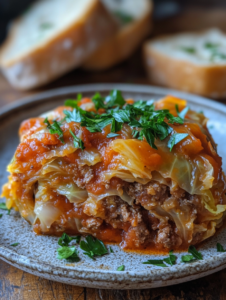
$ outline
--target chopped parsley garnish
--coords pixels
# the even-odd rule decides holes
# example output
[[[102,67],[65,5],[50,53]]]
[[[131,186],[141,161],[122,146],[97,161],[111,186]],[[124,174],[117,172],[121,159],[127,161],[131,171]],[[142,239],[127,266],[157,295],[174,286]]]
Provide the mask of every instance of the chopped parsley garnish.
[[[78,262],[79,261],[78,252],[74,245],[69,247],[68,246],[64,246],[57,249],[58,254],[57,258],[60,259],[66,259],[74,262]]]
[[[173,147],[175,147],[173,146],[177,144],[188,136],[188,134],[186,133],[176,133],[174,134],[170,137],[170,138],[168,142],[168,146],[170,149],[171,152]]]
[[[8,210],[8,208],[7,208],[5,203],[0,203],[0,209],[4,210]]]
[[[83,150],[85,149],[84,144],[82,140],[76,136],[75,135],[72,131],[71,129],[69,130],[71,135],[72,135],[73,139],[73,141],[75,148],[79,148]]]
[[[61,122],[59,122],[55,120],[54,120],[52,124],[51,125],[47,118],[44,121],[44,122],[47,126],[47,129],[48,127],[50,133],[53,134],[57,134],[59,138],[59,140],[63,143],[64,143],[63,134],[63,132],[61,128],[60,129]]]
[[[193,47],[181,47],[180,49],[190,54],[195,54],[196,53],[196,49]]]
[[[173,254],[173,251],[170,251],[169,253],[169,257],[164,259],[163,260],[163,261],[172,266],[173,265],[177,262],[176,261],[177,257]]]
[[[93,133],[102,131],[107,125],[111,125],[111,133],[106,137],[115,137],[119,135],[123,125],[125,123],[133,128],[132,134],[133,138],[141,140],[145,139],[151,146],[153,148],[157,149],[155,143],[155,139],[165,140],[173,130],[169,124],[184,124],[184,118],[189,108],[186,108],[175,117],[166,109],[160,110],[156,110],[152,101],[138,101],[133,104],[129,104],[125,105],[126,103],[120,91],[115,90],[111,91],[109,96],[103,97],[97,92],[92,99],[96,109],[104,108],[105,112],[101,114],[98,114],[94,112],[88,112],[82,109],[78,106],[77,99],[71,106],[75,109],[71,111],[64,110],[66,122],[79,122],[82,127],[86,127],[87,130]],[[175,136],[171,139],[169,147],[171,148],[179,141],[179,137]]]
[[[149,264],[161,267],[167,267],[166,263],[165,265],[163,258],[162,260],[155,259],[157,260],[149,260],[145,262],[142,263],[145,264]]]
[[[190,246],[189,247],[188,252],[193,255],[196,259],[201,260],[203,259],[203,257],[201,253],[197,251],[197,249],[192,245]]]
[[[192,255],[185,255],[181,257],[181,261],[186,263],[187,262],[192,262],[198,260],[202,260],[203,258],[202,254],[199,252],[197,250],[193,245],[189,246],[188,252]]]
[[[132,16],[124,12],[120,11],[115,11],[114,14],[121,22],[121,23],[125,25],[132,22],[135,19]]]
[[[9,211],[7,213],[7,215],[10,215],[11,209],[9,209],[7,208],[5,203],[0,203],[0,209]],[[2,218],[2,215],[1,216]]]
[[[121,135],[116,133],[115,133],[111,133],[107,135],[107,138],[111,138],[116,137]]]
[[[41,23],[40,25],[40,29],[49,29],[53,27],[53,24],[51,23],[44,22],[46,23]]]
[[[57,249],[58,254],[57,258],[60,259],[66,259],[72,262],[77,262],[79,261],[78,252],[75,246],[69,246],[69,243],[73,240],[75,240],[77,244],[78,242],[79,244],[81,237],[79,236],[71,237],[69,236],[65,233],[63,233],[61,237],[58,241],[58,245],[62,246],[61,247]]]
[[[157,266],[163,267],[167,267],[168,266],[164,263],[170,264],[168,265],[173,266],[176,262],[177,257],[173,254],[173,251],[170,251],[169,253],[169,257],[162,259],[153,260],[149,260],[145,262],[142,263],[145,264],[151,264]]]
[[[77,242],[75,243],[79,243],[81,238],[81,236],[77,236],[73,237],[68,236],[66,233],[63,233],[61,237],[60,237],[58,241],[58,245],[63,246],[68,246],[71,241],[74,240]]]
[[[75,100],[69,99],[65,101],[64,105],[67,106],[78,108],[77,107],[78,102],[82,99],[82,95],[80,92],[77,96],[77,99]]]
[[[212,49],[216,50],[215,49],[219,46],[219,44],[215,44],[210,42],[206,42],[204,45],[205,48],[213,50]]]
[[[179,108],[177,104],[175,106],[177,113],[180,118],[184,120],[187,113],[190,109],[188,106],[184,108],[181,112],[179,112]]]
[[[118,271],[124,271],[125,270],[125,266],[123,265],[122,265],[118,267],[117,270]]]
[[[97,239],[90,236],[87,236],[85,239],[85,241],[81,241],[80,243],[80,247],[84,252],[85,250],[84,254],[88,256],[92,259],[94,259],[96,255],[97,256],[101,256],[108,253],[107,249],[103,242]]]
[[[0,214],[0,218],[2,218],[3,214]]]
[[[185,263],[195,261],[196,260],[193,255],[184,255],[181,257],[181,261]]]
[[[17,242],[12,244],[9,246],[13,246],[14,247],[19,245],[21,243]]]
[[[113,249],[112,248],[112,247],[109,248],[110,252],[110,253],[114,253]]]
[[[226,250],[224,250],[223,246],[219,243],[217,243],[217,252],[226,252]]]

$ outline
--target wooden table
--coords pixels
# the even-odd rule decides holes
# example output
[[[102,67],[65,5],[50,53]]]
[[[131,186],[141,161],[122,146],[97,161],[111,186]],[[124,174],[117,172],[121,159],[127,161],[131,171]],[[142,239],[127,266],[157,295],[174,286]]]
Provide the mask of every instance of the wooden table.
[[[0,300],[50,300],[54,299],[61,300],[155,300],[226,300],[226,270],[222,271],[201,279],[169,287],[145,290],[130,290],[126,291],[93,289],[72,286],[51,281],[34,276],[13,267],[0,260]],[[10,87],[6,80],[0,74],[0,107],[7,104],[15,101],[20,98],[49,89],[87,83],[113,82],[145,84],[149,83],[144,72],[140,56],[140,50],[132,58],[109,71],[97,73],[88,73],[82,70],[76,70],[51,84],[41,89],[30,92],[23,92],[17,91]],[[158,22],[157,33],[163,33],[166,27],[168,32],[173,32],[184,29],[187,30],[188,23],[183,16],[179,16],[178,22],[175,18],[169,22],[165,21],[162,26]],[[210,14],[212,19],[209,18],[209,12],[206,18],[205,25],[212,26],[218,18],[219,25],[222,29],[226,29],[226,20],[225,15],[222,11]],[[190,12],[185,16],[187,21],[192,19],[191,25],[193,29],[195,19],[198,25],[195,28],[203,27],[203,23],[197,15],[197,13]]]

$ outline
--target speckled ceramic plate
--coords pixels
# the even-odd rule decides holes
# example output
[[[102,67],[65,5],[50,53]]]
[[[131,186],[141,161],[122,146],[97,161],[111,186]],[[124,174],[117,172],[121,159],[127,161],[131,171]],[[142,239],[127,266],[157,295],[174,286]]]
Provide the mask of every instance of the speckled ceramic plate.
[[[93,261],[80,252],[81,262],[72,264],[56,259],[57,238],[46,236],[38,236],[33,233],[31,226],[14,211],[9,215],[2,210],[3,216],[0,220],[0,258],[16,267],[33,274],[49,279],[70,284],[97,288],[116,289],[135,289],[148,288],[171,285],[202,277],[220,270],[226,267],[226,253],[216,253],[216,243],[220,242],[226,249],[226,228],[221,230],[217,235],[209,239],[201,248],[204,259],[190,264],[180,263],[180,253],[176,254],[178,258],[175,266],[164,268],[141,264],[148,259],[157,257],[153,255],[140,255],[123,252],[116,246],[112,246],[114,252]],[[79,91],[85,96],[91,96],[96,90],[106,95],[113,87],[121,90],[126,97],[131,97],[135,99],[157,99],[167,94],[171,94],[187,100],[191,108],[198,111],[202,110],[210,119],[209,127],[219,145],[218,149],[224,163],[224,170],[226,170],[226,106],[197,96],[165,89],[147,86],[112,84],[86,85],[60,89],[43,93],[39,95],[19,101],[0,110],[0,186],[7,181],[6,167],[14,152],[18,143],[18,128],[22,120],[36,116],[57,106],[62,104],[65,99],[74,97]],[[117,267],[124,264],[126,271],[116,272]],[[16,248],[9,245],[16,242],[20,243]]]

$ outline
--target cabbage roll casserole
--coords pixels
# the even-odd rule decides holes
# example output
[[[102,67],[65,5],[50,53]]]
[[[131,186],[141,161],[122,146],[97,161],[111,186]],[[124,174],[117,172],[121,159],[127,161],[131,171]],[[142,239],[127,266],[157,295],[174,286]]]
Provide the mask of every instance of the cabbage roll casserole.
[[[10,175],[8,182],[3,187],[3,194],[8,209],[13,208],[32,225],[35,233],[39,234],[60,236],[63,232],[72,235],[91,235],[105,242],[118,243],[122,249],[138,250],[152,248],[161,250],[181,249],[198,243],[214,235],[217,228],[222,225],[226,206],[226,185],[225,176],[222,170],[222,160],[217,153],[216,146],[207,128],[207,120],[203,114],[192,111],[184,100],[169,96],[155,102],[129,99],[124,99],[120,91],[114,89],[107,97],[97,93],[91,98],[84,98],[79,94],[76,100],[67,100],[64,105],[35,118],[23,121],[19,130],[20,143],[8,167]]]

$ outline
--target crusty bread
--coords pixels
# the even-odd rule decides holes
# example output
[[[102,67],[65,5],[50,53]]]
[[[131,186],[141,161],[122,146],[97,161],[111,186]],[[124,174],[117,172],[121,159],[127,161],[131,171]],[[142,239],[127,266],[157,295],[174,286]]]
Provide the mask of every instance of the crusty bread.
[[[221,98],[226,97],[226,35],[222,32],[216,29],[212,29],[207,31],[196,33],[186,33],[162,37],[146,42],[144,46],[144,59],[146,68],[150,79],[152,83],[183,90],[189,92],[215,98]]]
[[[151,0],[123,0],[119,1],[113,0],[102,0],[111,13],[116,16],[121,25],[120,28],[116,34],[112,36],[91,55],[85,62],[86,63],[82,66],[86,69],[93,70],[103,70],[108,68],[122,61],[132,54],[145,37],[150,33],[152,25],[151,17],[152,13],[153,6]]]
[[[13,86],[20,89],[30,89],[45,84],[49,82],[70,70],[82,64],[87,57],[94,51],[110,36],[117,30],[118,26],[115,20],[105,7],[100,0],[42,0],[37,2],[30,8],[28,12],[12,24],[8,37],[0,52],[0,65],[3,73]]]

